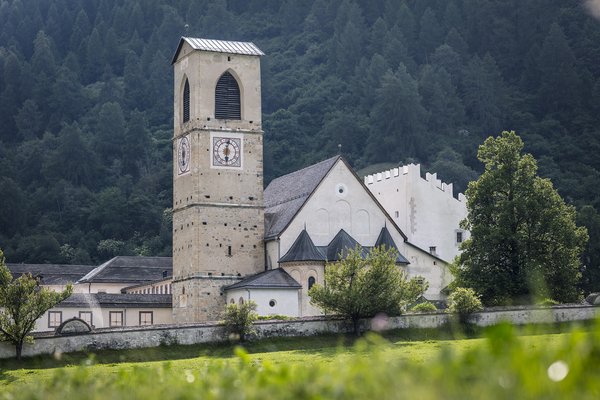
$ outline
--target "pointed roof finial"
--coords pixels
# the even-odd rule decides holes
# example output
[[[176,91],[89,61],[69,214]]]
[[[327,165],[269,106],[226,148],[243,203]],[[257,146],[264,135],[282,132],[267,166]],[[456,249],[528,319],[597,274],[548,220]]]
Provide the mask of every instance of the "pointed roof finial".
[[[306,230],[306,222],[304,222],[304,230]]]
[[[342,144],[340,144],[342,143],[338,144],[338,154],[341,155],[342,153]]]

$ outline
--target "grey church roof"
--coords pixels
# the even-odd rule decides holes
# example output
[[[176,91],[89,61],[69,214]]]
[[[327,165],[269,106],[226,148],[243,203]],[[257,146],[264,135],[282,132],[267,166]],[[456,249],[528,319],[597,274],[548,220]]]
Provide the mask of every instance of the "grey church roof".
[[[184,42],[186,42],[195,50],[207,51],[225,53],[247,55],[261,56],[265,54],[252,42],[246,42],[228,41],[209,39],[186,37],[182,37],[175,53],[173,57],[172,64],[176,61],[179,53]]]
[[[226,290],[248,288],[259,289],[300,289],[301,285],[284,270],[280,268],[275,268],[277,269],[268,270],[246,278],[241,281],[223,288]]]
[[[273,238],[279,235],[288,225],[333,166],[341,157],[337,156],[318,163],[275,179],[267,187],[264,192],[265,210],[265,239]]]
[[[345,258],[350,250],[357,248],[360,244],[345,231],[346,230],[341,229],[327,246],[325,254],[328,262],[338,261]],[[366,255],[366,250],[362,248],[363,257]]]
[[[386,249],[394,249],[398,252],[397,263],[409,264],[409,261],[400,253],[398,248],[387,228],[387,226],[384,226],[381,231],[376,242],[374,247],[385,246]]]
[[[131,308],[168,308],[172,307],[172,295],[142,294],[124,294],[102,293],[75,293],[58,305],[58,307],[79,308],[91,308],[95,307],[112,308],[130,307]]]
[[[292,245],[288,251],[278,262],[306,261],[325,261],[326,259],[325,255],[315,246],[306,229],[304,229]]]
[[[94,269],[78,281],[78,283],[107,283],[114,282],[135,284],[160,280],[168,276],[172,276],[172,257],[150,257],[128,256],[117,256]]]
[[[44,264],[21,264],[7,263],[6,265],[15,279],[25,273],[29,273],[34,276],[37,276],[41,278],[41,284],[46,285],[64,285],[76,282],[95,268],[95,266],[83,265]]]

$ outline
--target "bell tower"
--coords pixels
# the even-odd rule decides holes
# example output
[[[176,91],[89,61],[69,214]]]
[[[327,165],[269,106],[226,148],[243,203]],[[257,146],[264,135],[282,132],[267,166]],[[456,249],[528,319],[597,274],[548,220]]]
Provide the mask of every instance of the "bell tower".
[[[182,37],[172,62],[174,69],[173,203],[173,277],[172,288],[174,321],[181,323],[219,319],[226,303],[222,288],[238,281],[247,276],[264,270],[263,139],[261,112],[260,56],[265,55],[252,43],[222,41]]]

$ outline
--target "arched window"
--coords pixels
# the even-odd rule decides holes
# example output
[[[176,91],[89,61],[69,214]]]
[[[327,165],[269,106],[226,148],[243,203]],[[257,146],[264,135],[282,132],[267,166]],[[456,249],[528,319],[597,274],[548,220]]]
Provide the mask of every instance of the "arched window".
[[[184,86],[183,95],[183,122],[188,122],[190,118],[190,92],[189,81],[186,79]]]
[[[229,72],[225,72],[220,78],[217,83],[215,91],[215,118],[220,119],[230,119],[239,120],[241,119],[240,96],[240,90],[237,81]]]
[[[309,276],[308,283],[308,289],[310,290],[315,283],[316,283],[316,279],[312,276],[310,278]]]
[[[244,299],[241,297],[240,296],[238,303],[240,304],[238,305],[243,305],[244,303]]]

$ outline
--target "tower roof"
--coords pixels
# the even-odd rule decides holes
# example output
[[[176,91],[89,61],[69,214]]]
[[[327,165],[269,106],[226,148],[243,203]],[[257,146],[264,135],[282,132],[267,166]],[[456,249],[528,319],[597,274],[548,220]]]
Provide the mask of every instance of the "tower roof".
[[[409,264],[409,261],[400,253],[398,248],[390,234],[386,226],[384,226],[381,231],[377,239],[374,247],[385,246],[386,249],[394,249],[398,252],[397,263],[405,264]]]
[[[172,60],[172,64],[176,62],[177,59],[184,42],[186,42],[195,50],[223,53],[247,55],[260,56],[265,55],[254,43],[250,42],[227,41],[210,39],[182,37]]]
[[[349,251],[354,249],[360,245],[357,241],[348,234],[345,230],[341,229],[327,246],[326,257],[327,255],[327,261],[331,262],[334,261],[339,261],[347,257]],[[366,253],[365,249],[362,249],[362,254],[364,257]]]
[[[325,261],[325,256],[314,244],[305,228],[292,245],[288,251],[278,262],[306,261]]]
[[[248,288],[259,289],[300,289],[302,286],[284,270],[280,268],[269,270],[248,277],[239,282],[228,286],[224,288],[226,290]]]

